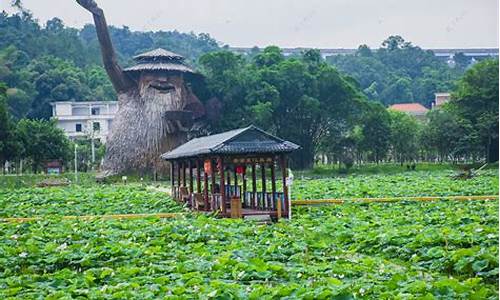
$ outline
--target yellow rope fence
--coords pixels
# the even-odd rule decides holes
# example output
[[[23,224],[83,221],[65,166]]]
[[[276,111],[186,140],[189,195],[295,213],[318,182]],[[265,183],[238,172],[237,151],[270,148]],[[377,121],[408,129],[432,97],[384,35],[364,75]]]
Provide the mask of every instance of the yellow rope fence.
[[[362,203],[385,202],[394,202],[406,200],[415,201],[426,201],[449,200],[461,201],[482,200],[495,200],[499,199],[499,195],[489,195],[485,196],[433,196],[411,197],[395,197],[373,198],[363,198],[341,199],[329,199],[307,200],[292,200],[292,206],[297,205],[308,205],[331,204],[342,204],[348,202]]]
[[[361,203],[388,202],[395,202],[404,200],[417,201],[426,201],[449,200],[462,201],[485,200],[499,200],[499,195],[490,195],[488,196],[437,196],[415,197],[396,197],[374,198],[363,198],[341,199],[328,199],[306,200],[291,200],[292,206],[318,205],[327,204]],[[68,216],[62,216],[61,219],[66,220],[88,220],[101,219],[105,220],[122,219],[162,218],[176,218],[185,215],[185,213],[151,213],[149,214],[122,214],[100,215]],[[44,216],[38,216],[36,217],[20,217],[0,218],[0,222],[26,222],[43,220]]]
[[[182,216],[185,213],[152,213],[150,214],[123,214],[101,215],[95,215],[73,216],[62,216],[61,219],[66,220],[86,220],[101,219],[105,220],[120,219],[131,219],[152,218],[150,217],[159,218],[174,218]],[[0,221],[9,222],[25,222],[42,220],[45,218],[41,216],[35,217],[20,217],[4,218],[0,218]]]

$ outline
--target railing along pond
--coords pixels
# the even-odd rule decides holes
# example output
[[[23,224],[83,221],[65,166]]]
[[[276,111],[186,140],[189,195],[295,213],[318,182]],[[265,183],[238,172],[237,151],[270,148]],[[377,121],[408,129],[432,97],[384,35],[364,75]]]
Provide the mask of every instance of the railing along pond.
[[[237,197],[241,199],[243,209],[249,209],[267,211],[273,211],[278,208],[277,201],[281,201],[281,208],[285,207],[283,202],[284,196],[282,192],[257,192],[247,191],[242,194],[241,190],[241,186],[227,185],[225,187],[225,199],[226,207],[229,208],[230,199],[233,197]],[[208,205],[206,209],[217,210],[221,210],[222,196],[220,193],[209,194]],[[172,194],[173,198],[181,201],[180,187],[172,186]],[[193,197],[194,193],[190,195],[190,204],[194,205]]]

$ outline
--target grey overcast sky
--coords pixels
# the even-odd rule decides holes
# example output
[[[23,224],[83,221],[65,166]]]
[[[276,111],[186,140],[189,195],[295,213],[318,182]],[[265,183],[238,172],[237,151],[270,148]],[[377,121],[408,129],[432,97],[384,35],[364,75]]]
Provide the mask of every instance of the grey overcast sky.
[[[352,48],[364,43],[372,47],[378,47],[387,36],[397,34],[416,45],[426,48],[455,48],[498,47],[498,0],[250,0],[97,0],[98,4],[104,9],[108,23],[117,26],[127,25],[133,30],[177,30],[183,32],[205,32],[224,44],[243,47],[275,45],[283,47],[347,48]],[[80,7],[74,0],[23,0],[24,4],[42,24],[52,17],[60,17],[67,26],[80,27],[92,21],[91,15]],[[0,9],[11,11],[8,0],[1,0]]]

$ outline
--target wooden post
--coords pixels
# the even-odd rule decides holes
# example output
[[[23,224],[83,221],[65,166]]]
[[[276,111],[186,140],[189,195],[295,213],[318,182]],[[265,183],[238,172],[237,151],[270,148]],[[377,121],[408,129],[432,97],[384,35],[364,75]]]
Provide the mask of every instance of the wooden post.
[[[282,210],[281,199],[279,198],[276,199],[278,200],[276,204],[277,216],[278,221],[282,216]]]
[[[289,206],[288,199],[288,188],[286,184],[287,172],[287,164],[285,155],[281,155],[280,159],[282,175],[283,192],[284,210],[285,211],[284,215],[288,217]]]
[[[208,207],[208,201],[209,203],[208,195],[209,191],[208,190],[208,174],[205,169],[204,172],[204,209],[206,210]]]
[[[262,186],[262,207],[260,208],[264,209],[266,206],[267,197],[266,196],[266,166],[265,162],[260,164],[261,168],[261,172]]]
[[[235,164],[234,169],[234,183],[235,191],[234,196],[237,196],[237,192],[238,180],[236,169],[237,167]]]
[[[246,199],[246,192],[247,188],[246,177],[246,165],[244,165],[244,170],[242,174],[242,196],[243,202],[245,206],[245,208],[248,207],[248,202],[247,204],[248,199]]]
[[[183,160],[182,165],[182,186],[185,187],[186,187],[186,164]]]
[[[228,170],[226,180],[226,184],[228,187],[228,194],[226,195],[229,201],[229,199],[230,199],[232,195],[231,188],[231,172],[229,171]]]
[[[174,187],[175,181],[174,166],[174,162],[172,161],[170,161],[170,174],[171,190],[171,195],[173,199],[174,197]]]
[[[193,167],[191,159],[188,163],[189,171],[189,191],[191,195],[194,191],[193,184]]]
[[[178,161],[176,162],[177,168],[177,195],[179,196],[179,192],[181,184],[181,171],[180,162]],[[177,200],[180,200],[180,198],[178,197],[177,196]]]
[[[256,165],[253,161],[252,163],[252,190],[253,196],[251,200],[251,208],[255,208],[256,206],[256,194],[257,190],[256,179]]]
[[[212,199],[214,199],[215,190],[216,184],[216,168],[214,164],[212,159],[210,159],[211,171],[211,189]],[[210,210],[213,210],[212,206],[211,208],[210,206]],[[210,205],[211,207],[211,202]],[[213,200],[212,201],[213,203]]]
[[[221,188],[220,192],[221,196],[221,210],[223,215],[225,216],[226,214],[225,195],[225,191],[224,172],[224,164],[223,157],[219,157],[221,158],[218,158],[219,162],[220,174],[220,182]]]
[[[197,193],[201,193],[201,166],[200,161],[198,158],[196,164],[197,164],[196,169],[197,167],[197,173],[196,177],[197,181]]]
[[[271,173],[272,194],[272,201],[271,205],[273,209],[276,209],[276,181],[275,174],[274,157],[273,160],[270,165]]]

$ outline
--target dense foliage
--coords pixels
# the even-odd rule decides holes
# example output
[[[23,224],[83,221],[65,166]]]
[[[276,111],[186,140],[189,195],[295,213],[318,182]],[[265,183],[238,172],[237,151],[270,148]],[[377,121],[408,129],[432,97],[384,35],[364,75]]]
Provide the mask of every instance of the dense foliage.
[[[342,71],[356,79],[364,93],[370,99],[380,101],[386,105],[397,103],[404,103],[417,102],[429,107],[434,98],[434,93],[451,91],[454,87],[455,82],[471,62],[462,54],[458,56],[458,63],[451,67],[446,62],[436,57],[432,51],[423,49],[408,42],[399,36],[391,36],[382,43],[382,47],[377,50],[372,50],[365,45],[360,45],[355,55],[343,55],[331,56],[326,59]]]
[[[98,220],[90,221],[67,221],[55,218],[29,223],[0,223],[0,295],[5,299],[42,297],[55,298],[136,298],[151,299],[160,297],[181,298],[228,298],[273,299],[286,297],[309,299],[419,299],[496,299],[498,295],[498,201],[463,203],[465,202],[442,201],[430,203],[405,202],[388,204],[350,205],[298,209],[292,222],[283,221],[272,225],[257,225],[250,221],[218,220],[201,215],[169,220],[150,219],[127,221]]]
[[[457,54],[455,67],[435,57],[431,51],[425,51],[398,36],[392,36],[383,42],[381,48],[375,51],[361,45],[356,54],[331,57],[325,61],[317,50],[310,50],[293,57],[285,57],[278,47],[271,46],[261,50],[256,48],[248,55],[242,56],[226,51],[220,51],[217,43],[206,34],[184,34],[176,32],[132,32],[127,27],[117,28],[110,26],[110,33],[122,65],[129,65],[134,54],[157,47],[163,47],[183,54],[206,76],[205,81],[193,84],[193,88],[208,109],[205,129],[194,134],[214,133],[253,123],[272,133],[301,145],[302,149],[293,155],[291,166],[295,168],[309,168],[317,161],[342,164],[346,169],[357,163],[391,161],[410,164],[422,160],[459,161],[466,162],[498,159],[498,61],[487,60],[473,65],[463,55]],[[93,25],[87,25],[81,30],[65,27],[61,20],[54,18],[41,26],[25,11],[15,15],[0,14],[0,34],[4,37],[0,42],[0,128],[6,128],[0,136],[0,162],[27,159],[37,165],[34,156],[22,151],[22,141],[14,123],[22,118],[47,119],[51,116],[50,102],[61,100],[114,100],[116,95],[100,62],[99,47]],[[430,111],[426,122],[419,122],[413,118],[396,112],[388,112],[384,106],[395,102],[419,102],[429,106],[434,92],[453,91],[453,101],[443,109]],[[81,141],[80,170],[92,169],[89,141]],[[101,146],[96,162],[105,150]],[[45,155],[44,159],[52,159],[56,155]]]
[[[221,118],[212,125],[215,131],[226,130],[240,126],[245,126],[252,123],[275,133],[279,136],[297,143],[303,147],[294,155],[294,166],[301,168],[312,166],[313,159],[321,140],[338,129],[349,130],[359,118],[366,102],[354,86],[334,69],[322,60],[319,52],[312,50],[306,52],[299,58],[286,59],[279,48],[272,46],[265,49],[250,60],[230,52],[214,52],[201,57],[200,63],[207,78],[207,86],[213,96],[220,100],[222,104]]]
[[[454,95],[454,99],[449,106],[449,111],[456,116],[461,124],[461,128],[465,128],[467,135],[465,138],[470,143],[468,148],[462,150],[466,151],[471,149],[470,144],[475,145],[478,149],[479,155],[486,157],[488,161],[497,161],[499,153],[498,143],[499,141],[499,87],[498,83],[499,79],[499,64],[498,60],[486,60],[477,64],[466,72],[463,78],[459,81],[457,90]]]
[[[43,27],[26,11],[13,15],[7,15],[4,11],[0,15],[0,81],[8,85],[8,101],[11,112],[17,119],[27,116],[34,118],[49,118],[51,114],[49,102],[65,100],[83,101],[88,100],[116,100],[115,93],[101,63],[101,57],[94,26],[89,24],[80,30],[64,26],[59,18],[50,19]],[[118,28],[110,26],[110,34],[123,66],[131,63],[132,56],[150,49],[161,47],[177,52],[194,62],[201,54],[219,49],[218,43],[206,34],[186,34],[175,31],[135,32],[126,27]]]

